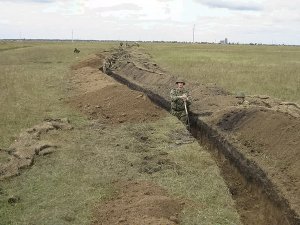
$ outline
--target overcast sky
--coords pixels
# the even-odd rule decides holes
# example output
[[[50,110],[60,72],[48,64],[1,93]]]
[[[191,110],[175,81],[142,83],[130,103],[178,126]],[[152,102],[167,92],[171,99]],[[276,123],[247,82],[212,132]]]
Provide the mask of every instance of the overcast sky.
[[[74,29],[74,39],[121,40],[145,40],[184,41],[192,41],[192,30],[195,23],[195,41],[207,41],[211,42],[218,41],[227,37],[230,42],[250,43],[248,42],[286,44],[300,44],[300,0],[291,0],[287,1],[281,0],[0,0],[0,39],[11,38],[22,38],[71,39]]]

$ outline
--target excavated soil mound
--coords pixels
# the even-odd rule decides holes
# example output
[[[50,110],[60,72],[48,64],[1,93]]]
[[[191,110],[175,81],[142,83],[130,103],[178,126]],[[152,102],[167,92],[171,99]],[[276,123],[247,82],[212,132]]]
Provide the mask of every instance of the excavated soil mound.
[[[147,96],[140,92],[130,90],[127,86],[120,84],[113,79],[102,73],[98,68],[102,63],[103,56],[98,55],[94,55],[89,59],[72,66],[72,68],[78,68],[73,70],[70,89],[74,92],[73,96],[69,99],[69,103],[74,107],[78,109],[83,113],[88,115],[90,119],[99,119],[105,122],[112,123],[137,122],[153,121],[158,119],[160,117],[166,115],[166,111],[165,111],[153,104]],[[99,63],[97,66],[92,63]]]
[[[167,195],[166,191],[159,187],[146,182],[126,182],[128,183],[118,184],[120,191],[117,198],[103,203],[95,209],[93,225],[115,225],[119,224],[126,225],[172,225],[179,224],[179,220],[178,216],[182,209],[185,203],[177,199],[173,199]]]
[[[249,158],[259,163],[263,170],[268,172],[269,176],[290,201],[291,207],[297,211],[300,211],[300,166],[299,162],[300,156],[300,120],[288,115],[270,110],[252,108],[254,109],[242,109],[233,111],[226,113],[218,120],[217,125],[222,129],[230,133],[240,144],[240,148],[247,156]]]
[[[96,68],[96,69],[100,68],[100,67],[102,63],[102,61],[104,58],[102,55],[98,54],[99,55],[94,55],[91,57],[87,59],[73,65],[71,67],[72,70],[76,70],[86,67]]]
[[[161,116],[166,115],[166,112],[161,109],[153,104],[146,96],[139,92],[129,90],[126,86],[122,85],[111,85],[96,91],[92,92],[79,96],[75,97],[72,102],[75,106],[79,108],[83,113],[88,114],[91,118],[96,119],[100,118],[112,123],[135,122],[141,122],[157,120]]]

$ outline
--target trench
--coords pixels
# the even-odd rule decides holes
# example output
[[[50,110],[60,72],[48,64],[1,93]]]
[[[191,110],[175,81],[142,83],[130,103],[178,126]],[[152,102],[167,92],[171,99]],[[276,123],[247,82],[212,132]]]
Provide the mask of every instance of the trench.
[[[291,209],[286,199],[280,196],[278,192],[263,170],[256,165],[255,162],[249,160],[217,131],[204,122],[196,115],[191,113],[190,117],[191,123],[191,133],[198,141],[203,146],[205,146],[217,164],[233,198],[235,200],[236,208],[244,225],[300,225],[300,220],[296,213]],[[170,102],[166,99],[150,90],[140,86],[113,72],[109,71],[108,75],[117,81],[128,86],[131,89],[145,93],[151,100],[155,104],[164,109],[169,110]]]
[[[217,136],[217,134],[208,126],[204,124],[199,125],[200,120],[193,125],[191,132],[201,145],[205,145],[216,162],[236,204],[236,207],[244,225],[293,225],[299,224],[299,220],[296,219],[296,216],[289,207],[287,202],[279,196],[266,176],[264,172],[246,158],[227,141]]]

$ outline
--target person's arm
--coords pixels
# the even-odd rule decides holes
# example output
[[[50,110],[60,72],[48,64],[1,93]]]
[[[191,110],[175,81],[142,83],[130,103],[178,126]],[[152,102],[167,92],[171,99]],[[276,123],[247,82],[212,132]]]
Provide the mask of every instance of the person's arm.
[[[176,102],[178,99],[180,99],[180,96],[177,96],[176,90],[174,89],[172,89],[170,93],[171,102],[172,101]]]
[[[188,91],[184,94],[184,98],[187,100],[185,100],[189,106],[192,102],[192,98],[189,91]]]

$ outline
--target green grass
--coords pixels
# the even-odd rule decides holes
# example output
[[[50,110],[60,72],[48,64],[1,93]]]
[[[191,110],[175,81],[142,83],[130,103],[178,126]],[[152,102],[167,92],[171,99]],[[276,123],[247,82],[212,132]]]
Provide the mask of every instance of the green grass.
[[[1,41],[0,39],[0,52],[3,51],[13,50],[16,49],[29,47],[32,46],[28,43],[22,42],[11,42]]]
[[[116,191],[112,185],[112,181],[133,179],[138,180],[148,180],[159,184],[175,197],[179,197],[189,202],[180,216],[183,225],[213,225],[220,224],[225,225],[240,224],[239,217],[234,207],[234,203],[215,163],[207,152],[195,142],[181,145],[174,145],[175,139],[171,136],[175,131],[180,133],[184,131],[184,126],[173,117],[169,116],[154,123],[134,124],[127,124],[115,127],[108,127],[101,131],[91,129],[88,122],[75,125],[77,129],[52,134],[47,139],[53,143],[57,143],[61,147],[52,155],[37,159],[34,166],[20,176],[1,183],[0,210],[1,225],[24,225],[28,224],[51,225],[56,224],[65,225],[69,224],[76,225],[90,224],[93,214],[93,209],[104,200],[113,197]],[[159,155],[163,152],[167,152],[172,163],[176,164],[179,168],[165,167],[160,171],[151,175],[139,172],[146,156]],[[12,205],[7,202],[8,196],[20,196],[20,202]],[[140,134],[148,137],[149,143],[141,142]]]
[[[72,117],[77,116],[69,110],[60,99],[65,97],[67,84],[67,76],[70,71],[69,66],[76,61],[82,59],[91,53],[94,53],[105,48],[109,48],[113,44],[93,43],[29,43],[32,47],[22,48],[17,48],[20,44],[13,45],[9,43],[10,51],[0,51],[0,111],[0,147],[8,147],[10,143],[14,140],[14,136],[19,133],[22,128],[29,127],[47,117]],[[77,55],[73,54],[74,45],[83,51]],[[0,49],[6,48],[8,44],[0,43]]]
[[[180,145],[174,145],[176,138],[172,137],[174,133],[180,133],[184,131],[182,124],[178,122],[175,124],[174,118],[168,118],[154,124],[154,128],[155,132],[151,136],[151,145],[153,142],[152,140],[158,140],[157,146],[159,150],[168,152],[173,162],[180,167],[179,172],[175,170],[166,170],[151,177],[158,183],[174,194],[195,203],[195,205],[186,208],[181,216],[181,224],[188,225],[214,225],[221,224],[223,225],[240,224],[239,220],[232,201],[228,196],[231,196],[221,176],[218,168],[208,152],[196,142]],[[141,133],[148,128],[138,126],[138,133]]]
[[[275,46],[219,45],[173,44],[146,44],[142,46],[150,53],[158,64],[174,75],[180,76],[193,81],[198,81],[203,84],[214,83],[229,90],[234,93],[240,91],[253,95],[258,94],[269,95],[284,100],[300,102],[300,47],[280,46]]]

